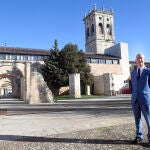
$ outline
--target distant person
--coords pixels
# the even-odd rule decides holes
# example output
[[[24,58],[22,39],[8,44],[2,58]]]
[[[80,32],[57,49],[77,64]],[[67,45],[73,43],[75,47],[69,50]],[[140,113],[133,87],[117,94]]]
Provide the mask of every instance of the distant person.
[[[150,145],[150,89],[149,85],[150,69],[148,68],[144,65],[145,61],[145,56],[142,54],[140,53],[136,55],[136,60],[137,68],[134,68],[134,69],[131,74],[132,93],[132,97],[131,100],[133,112],[135,120],[136,132],[136,136],[133,142],[131,143],[136,144],[142,142],[143,138],[143,130],[141,117],[142,113],[144,117],[147,125],[148,132],[147,137],[149,142],[148,143],[149,147]]]

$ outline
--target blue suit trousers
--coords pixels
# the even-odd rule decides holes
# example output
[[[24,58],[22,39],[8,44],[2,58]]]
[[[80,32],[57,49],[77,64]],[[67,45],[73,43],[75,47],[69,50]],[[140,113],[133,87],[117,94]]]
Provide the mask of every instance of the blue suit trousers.
[[[142,113],[144,117],[147,125],[148,130],[148,134],[147,135],[149,142],[150,140],[150,105],[144,105],[140,104],[136,101],[135,103],[132,103],[132,107],[135,120],[136,130],[136,137],[142,138],[143,140],[143,133],[142,129],[143,131],[142,118]]]

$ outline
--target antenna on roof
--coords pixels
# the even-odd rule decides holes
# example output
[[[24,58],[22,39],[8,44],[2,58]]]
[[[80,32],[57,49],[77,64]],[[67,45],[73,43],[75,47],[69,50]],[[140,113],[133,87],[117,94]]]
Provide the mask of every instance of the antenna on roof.
[[[5,48],[7,45],[7,41],[5,41],[4,44]]]

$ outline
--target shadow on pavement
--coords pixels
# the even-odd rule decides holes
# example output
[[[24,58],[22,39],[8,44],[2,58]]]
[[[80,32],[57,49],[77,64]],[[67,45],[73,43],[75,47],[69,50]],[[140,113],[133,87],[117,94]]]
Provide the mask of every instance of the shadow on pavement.
[[[89,144],[131,144],[131,141],[129,140],[122,140],[106,139],[86,139],[70,138],[58,138],[44,137],[28,136],[11,135],[10,135],[0,135],[0,140],[15,141],[31,142],[55,142],[70,143],[82,143],[86,144],[84,143]]]
[[[10,141],[27,142],[44,142],[61,143],[72,143],[89,144],[109,144],[114,145],[112,144],[117,145],[133,145],[131,140],[123,140],[107,139],[87,139],[71,138],[62,138],[44,137],[28,136],[11,135],[0,135],[0,140]],[[149,148],[149,145],[146,143],[142,143],[138,145],[144,147],[146,148]]]
[[[89,144],[103,144],[120,145],[133,145],[131,140],[126,140],[104,139],[87,139],[71,138],[62,138],[44,137],[28,136],[11,135],[0,135],[0,140],[10,141],[25,142],[44,142],[61,143],[72,143]],[[147,148],[149,148],[150,147],[147,143],[141,143],[137,145]]]

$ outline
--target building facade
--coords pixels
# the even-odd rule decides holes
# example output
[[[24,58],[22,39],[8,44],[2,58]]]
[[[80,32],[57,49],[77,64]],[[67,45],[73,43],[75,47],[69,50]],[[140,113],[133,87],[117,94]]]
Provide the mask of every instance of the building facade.
[[[94,77],[94,94],[99,94],[112,95],[114,92],[121,93],[122,89],[129,85],[123,82],[128,78],[130,73],[129,68],[128,43],[119,43],[115,44],[114,20],[114,14],[112,10],[108,12],[104,10],[104,7],[102,7],[102,10],[97,10],[96,5],[94,5],[94,7],[92,11],[91,11],[86,15],[85,15],[83,20],[85,25],[85,48],[86,52],[87,60],[91,67],[91,72],[93,73]]]
[[[41,65],[43,64],[43,58],[49,55],[49,51],[45,50],[36,49],[32,49],[4,47],[0,47],[0,97],[3,98],[15,97],[16,98],[22,98],[27,103],[29,103],[50,102],[54,100],[51,92],[48,88],[40,72]]]
[[[87,62],[91,68],[91,73],[94,75],[93,94],[97,94],[112,95],[118,93],[122,93],[122,89],[128,88],[129,85],[124,81],[128,79],[130,74],[130,68],[133,68],[134,63],[129,64],[128,45],[127,43],[115,43],[114,18],[114,14],[112,10],[108,12],[104,10],[103,6],[101,11],[97,9],[95,4],[93,10],[86,15],[85,15],[83,20],[85,25],[85,51]],[[50,54],[48,50],[38,49],[17,48],[13,47],[0,47],[0,97],[6,97],[13,96],[18,98],[22,98],[28,103],[45,102],[40,99],[47,101],[53,101],[53,97],[51,91],[47,87],[40,72],[40,68],[43,63],[43,58]]]

